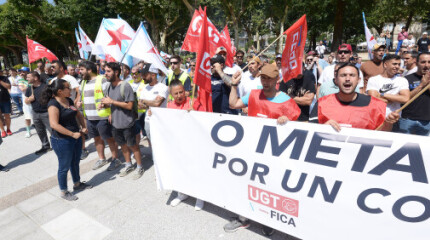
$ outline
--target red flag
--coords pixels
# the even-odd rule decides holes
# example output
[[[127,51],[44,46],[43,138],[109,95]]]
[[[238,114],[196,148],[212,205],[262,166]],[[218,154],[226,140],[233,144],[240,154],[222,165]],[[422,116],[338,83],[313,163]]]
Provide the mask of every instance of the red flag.
[[[29,63],[31,63],[35,61],[45,57],[46,58],[50,61],[52,62],[54,60],[58,60],[58,58],[48,49],[42,45],[37,42],[32,40],[27,37],[27,41],[28,55]]]
[[[229,33],[228,26],[227,24],[224,29],[221,31],[221,35],[220,35],[226,43],[227,44],[228,44],[231,49],[231,50],[233,54],[233,57],[236,53],[236,49],[233,45],[232,47],[230,35]]]
[[[285,47],[282,56],[281,64],[282,66],[282,72],[284,83],[296,77],[300,74],[302,74],[302,62],[304,50],[307,34],[307,26],[306,15],[303,15],[300,19],[284,32],[287,36]]]
[[[181,49],[186,51],[193,52],[197,52],[198,50],[199,35],[200,35],[203,18],[203,12],[198,12],[200,11],[195,10],[193,17],[191,21],[185,38]],[[231,49],[231,43],[229,44],[224,41],[219,32],[213,23],[206,17],[207,21],[207,26],[209,37],[210,56],[212,56],[216,53],[216,49],[222,46],[226,48],[227,54],[226,65],[231,67],[233,64],[233,53]]]
[[[211,71],[210,56],[209,37],[208,32],[206,12],[206,7],[203,13],[202,29],[200,33],[198,46],[195,76],[193,80],[196,85],[199,86],[198,96],[198,100],[202,105],[202,110],[208,112],[212,112],[211,81]]]

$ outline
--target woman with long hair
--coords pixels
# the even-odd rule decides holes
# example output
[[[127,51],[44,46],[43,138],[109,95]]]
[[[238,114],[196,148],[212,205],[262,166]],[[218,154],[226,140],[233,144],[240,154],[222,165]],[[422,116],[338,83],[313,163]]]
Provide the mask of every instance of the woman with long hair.
[[[67,174],[70,169],[73,182],[74,182],[73,190],[78,191],[90,188],[93,186],[80,181],[79,165],[81,152],[82,141],[81,134],[87,134],[86,124],[82,115],[75,107],[73,102],[70,98],[71,94],[70,84],[65,80],[59,79],[49,85],[42,96],[42,101],[49,104],[48,105],[49,122],[52,129],[51,144],[58,158],[59,166],[57,175],[61,193],[61,197],[67,200],[72,201],[79,199],[67,190]],[[82,129],[80,129],[77,120],[81,123]]]

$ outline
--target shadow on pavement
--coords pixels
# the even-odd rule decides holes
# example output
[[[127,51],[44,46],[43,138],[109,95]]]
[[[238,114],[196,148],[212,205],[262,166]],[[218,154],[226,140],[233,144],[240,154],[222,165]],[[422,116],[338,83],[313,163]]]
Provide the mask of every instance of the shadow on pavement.
[[[7,168],[11,169],[19,166],[22,165],[28,164],[36,160],[44,155],[37,155],[33,152],[29,154],[14,160],[6,165]]]

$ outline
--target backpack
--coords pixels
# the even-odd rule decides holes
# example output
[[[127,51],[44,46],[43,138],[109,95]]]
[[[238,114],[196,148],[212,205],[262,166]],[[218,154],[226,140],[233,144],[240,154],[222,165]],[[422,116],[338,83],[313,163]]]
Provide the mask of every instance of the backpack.
[[[136,118],[137,118],[138,114],[138,101],[136,93],[134,91],[134,99],[133,104],[132,111]],[[126,84],[130,84],[128,82],[124,81],[123,80],[120,84],[120,92],[121,96],[125,101],[125,88]]]

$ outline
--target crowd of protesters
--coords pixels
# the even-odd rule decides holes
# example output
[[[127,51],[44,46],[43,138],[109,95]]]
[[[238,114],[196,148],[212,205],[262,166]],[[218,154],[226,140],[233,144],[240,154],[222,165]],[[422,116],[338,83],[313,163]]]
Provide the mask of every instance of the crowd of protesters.
[[[12,101],[16,106],[16,116],[25,115],[26,139],[32,136],[30,127],[34,126],[42,147],[34,153],[40,156],[53,149],[58,158],[58,180],[62,198],[68,200],[79,199],[67,188],[67,172],[71,172],[74,192],[91,188],[91,184],[81,181],[79,171],[79,162],[87,157],[86,140],[93,138],[98,158],[92,170],[108,165],[106,171],[112,171],[124,165],[118,176],[133,174],[132,179],[138,180],[144,173],[140,148],[143,139],[151,145],[151,134],[149,126],[152,108],[156,107],[200,111],[201,105],[193,95],[196,61],[190,58],[185,61],[179,56],[175,55],[164,59],[169,71],[167,75],[149,63],[141,62],[132,67],[111,62],[95,62],[80,60],[78,66],[66,65],[60,60],[45,64],[41,61],[33,72],[25,66],[20,69],[10,69],[6,74],[0,71],[0,119],[1,140],[13,134],[13,125],[11,121]],[[226,66],[227,51],[221,46],[211,58],[212,107],[214,112],[277,119],[278,124],[284,124],[290,121],[298,121],[328,124],[338,131],[345,127],[390,131],[428,136],[430,132],[430,91],[426,91],[400,112],[400,108],[430,83],[430,42],[425,32],[415,47],[403,46],[401,41],[407,41],[407,33],[404,29],[401,33],[404,37],[400,42],[395,54],[388,53],[389,43],[380,41],[372,47],[373,58],[363,63],[349,44],[341,44],[335,52],[327,54],[322,41],[317,48],[305,54],[302,74],[293,79],[282,79],[282,54],[277,54],[273,59],[250,52],[247,57],[244,51],[239,50],[235,53],[233,66]],[[232,232],[249,226],[249,221],[241,216],[224,226],[225,231]],[[181,192],[170,204],[174,206],[189,197]],[[205,203],[197,198],[196,210],[201,210]],[[273,229],[262,227],[263,233],[270,236]],[[106,143],[112,156],[109,160],[105,154]],[[119,146],[124,157],[122,161],[119,156]],[[6,171],[7,167],[0,165],[0,170]]]

